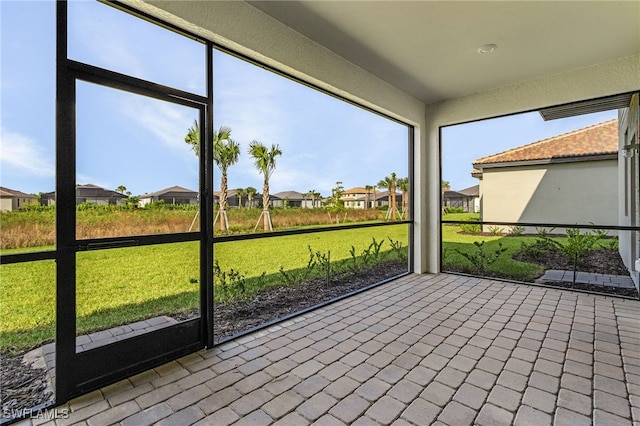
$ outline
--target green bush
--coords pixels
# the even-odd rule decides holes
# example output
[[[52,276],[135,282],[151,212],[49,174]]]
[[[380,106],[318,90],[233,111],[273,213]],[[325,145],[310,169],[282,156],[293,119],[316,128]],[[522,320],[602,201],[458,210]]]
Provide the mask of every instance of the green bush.
[[[560,245],[559,249],[570,259],[574,259],[578,262],[582,262],[587,253],[596,249],[596,244],[607,234],[601,230],[595,231],[587,231],[581,234],[580,229],[574,228],[569,228],[566,230],[567,238],[565,245]]]
[[[460,228],[462,232],[473,234],[479,234],[481,231],[481,224],[476,224],[464,223],[459,225]]]
[[[445,207],[444,211],[446,214],[455,213],[464,213],[464,208],[462,207],[456,207],[448,206],[446,207]]]
[[[505,252],[508,248],[502,247],[502,243],[498,243],[499,248],[492,252],[486,252],[484,248],[485,241],[480,242],[478,241],[474,241],[475,250],[468,252],[457,249],[454,250],[471,262],[474,269],[482,272],[487,270],[491,265],[497,261],[501,254]]]
[[[504,228],[503,228],[496,226],[490,226],[488,229],[489,233],[494,236],[502,235]]]
[[[222,304],[230,303],[231,301],[241,299],[244,295],[246,289],[245,280],[245,276],[232,268],[227,272],[222,270],[217,259],[214,262],[214,286],[217,291],[217,300]]]
[[[510,236],[521,236],[524,232],[525,228],[521,226],[513,226],[509,229],[508,234]]]

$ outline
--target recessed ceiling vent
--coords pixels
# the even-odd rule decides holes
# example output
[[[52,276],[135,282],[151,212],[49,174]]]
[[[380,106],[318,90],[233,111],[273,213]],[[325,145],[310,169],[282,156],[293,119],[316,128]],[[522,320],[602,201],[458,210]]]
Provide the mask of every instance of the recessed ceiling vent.
[[[624,108],[629,106],[632,93],[628,93],[611,96],[557,106],[546,108],[539,110],[540,114],[545,121],[576,116],[586,114]]]

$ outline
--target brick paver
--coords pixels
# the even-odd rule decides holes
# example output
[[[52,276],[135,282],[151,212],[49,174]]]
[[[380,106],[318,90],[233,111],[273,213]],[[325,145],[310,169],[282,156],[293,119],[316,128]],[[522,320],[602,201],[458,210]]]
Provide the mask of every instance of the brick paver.
[[[70,418],[57,420],[56,424],[208,424],[221,425],[266,424],[287,425],[398,425],[543,425],[632,424],[640,420],[640,302],[553,289],[444,274],[407,276],[212,349],[198,352],[71,401],[67,406]],[[126,327],[80,339],[79,344],[87,345],[131,332]],[[151,319],[135,327],[164,325],[162,320]],[[19,425],[36,425],[36,420],[25,419]]]

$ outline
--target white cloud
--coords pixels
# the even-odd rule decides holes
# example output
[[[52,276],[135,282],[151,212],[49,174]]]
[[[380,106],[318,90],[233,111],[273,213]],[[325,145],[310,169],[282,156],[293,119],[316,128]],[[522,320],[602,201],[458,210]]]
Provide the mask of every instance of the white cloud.
[[[0,163],[3,168],[9,166],[19,169],[21,173],[41,177],[51,177],[55,176],[55,164],[53,158],[47,157],[43,149],[34,141],[28,137],[16,132],[0,128]]]
[[[99,178],[93,177],[92,176],[80,173],[76,173],[76,183],[82,185],[91,184],[99,186],[106,189],[114,190],[120,184],[115,184],[110,181],[105,181]]]
[[[180,151],[192,154],[188,145],[184,143],[184,138],[189,128],[198,115],[197,110],[190,110],[179,106],[166,103],[145,98],[141,98],[134,101],[123,102],[120,107],[123,112],[132,120],[138,123],[155,136],[167,146]]]

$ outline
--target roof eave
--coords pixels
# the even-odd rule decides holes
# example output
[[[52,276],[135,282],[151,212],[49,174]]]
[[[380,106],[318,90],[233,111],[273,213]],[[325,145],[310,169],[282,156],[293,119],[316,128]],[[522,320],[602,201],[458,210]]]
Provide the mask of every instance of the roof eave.
[[[618,160],[618,152],[614,153],[566,157],[558,157],[547,159],[526,160],[505,162],[487,163],[478,164],[473,162],[472,166],[476,169],[482,170],[489,168],[516,167],[520,166],[543,165],[553,164],[570,163],[594,161],[613,160]]]

